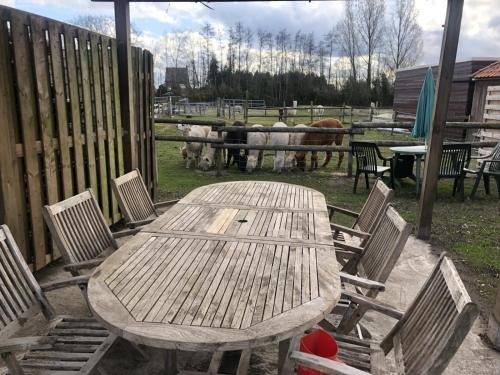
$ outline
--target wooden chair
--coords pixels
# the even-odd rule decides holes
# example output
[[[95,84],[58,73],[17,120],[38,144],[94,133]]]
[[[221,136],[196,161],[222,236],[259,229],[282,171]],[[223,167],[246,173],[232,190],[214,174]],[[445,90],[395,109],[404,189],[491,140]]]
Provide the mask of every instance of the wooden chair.
[[[452,195],[455,196],[457,189],[461,194],[461,199],[464,200],[464,191],[465,167],[469,164],[471,153],[471,144],[461,143],[449,143],[443,145],[442,157],[441,160],[438,179],[454,179],[453,191]]]
[[[368,298],[359,301],[369,308],[397,319],[397,323],[387,336],[380,342],[339,335],[334,335],[340,347],[340,359],[346,363],[343,364],[294,350],[289,357],[294,363],[335,375],[390,374],[385,361],[385,356],[394,349],[396,374],[413,375],[438,375],[444,371],[470,330],[479,312],[477,305],[472,302],[450,258],[442,256],[412,304],[404,314],[389,306]],[[297,347],[298,339],[294,339],[293,347]],[[288,362],[289,368],[294,366]]]
[[[391,187],[394,188],[393,158],[383,156],[375,143],[371,142],[357,141],[359,142],[351,142],[352,151],[356,161],[356,172],[353,192],[356,193],[359,177],[363,172],[365,176],[366,189],[369,189],[369,174],[373,174],[377,177],[383,177],[384,173],[389,172],[390,176]],[[378,165],[378,159],[384,161],[382,166]],[[387,162],[389,162],[389,166],[386,166]]]
[[[112,233],[108,226],[91,189],[53,205],[44,207],[43,214],[52,236],[66,264],[65,269],[70,271],[75,276],[80,275],[80,270],[92,268],[102,263],[106,256],[118,248],[117,238],[137,233],[137,229]]]
[[[477,191],[477,190],[482,177],[483,179],[486,194],[490,194],[490,177],[493,177],[496,181],[498,193],[500,198],[500,141],[488,155],[483,156],[473,157],[471,159],[480,161],[479,168],[475,169],[466,168],[464,169],[465,173],[471,173],[476,175],[475,181],[470,197],[472,199]]]
[[[48,291],[72,285],[85,285],[88,281],[88,276],[79,276],[66,280],[40,285],[32,275],[7,225],[0,225],[0,354],[11,374],[17,375],[28,374],[89,374],[98,364],[116,338],[94,319],[89,317],[56,316],[44,293]],[[13,338],[12,336],[25,324],[26,320],[34,316],[41,311],[45,318],[50,321],[50,329],[47,336]],[[19,360],[14,353],[26,352]]]
[[[343,241],[349,244],[358,245],[367,241],[373,231],[385,208],[392,200],[394,196],[394,191],[387,186],[381,179],[377,179],[367,199],[360,212],[358,213],[339,207],[331,205],[327,205],[329,213],[329,217],[331,222],[335,212],[338,212],[355,218],[355,221],[351,228],[346,227],[335,223],[330,222],[334,239]]]
[[[175,204],[178,200],[172,200],[154,204],[149,194],[138,169],[137,169],[112,180],[112,188],[118,202],[121,211],[129,227],[135,227],[147,224],[159,216],[159,208]]]
[[[342,256],[349,259],[341,271],[341,281],[354,287],[353,293],[345,293],[341,303],[332,311],[333,315],[343,315],[337,328],[328,318],[320,324],[324,328],[341,333],[347,334],[353,330],[367,311],[366,305],[356,302],[366,297],[375,298],[379,292],[385,290],[385,283],[399,258],[411,232],[412,226],[403,219],[392,206],[387,205],[379,221],[365,247],[359,247],[346,244],[342,242],[334,241]]]

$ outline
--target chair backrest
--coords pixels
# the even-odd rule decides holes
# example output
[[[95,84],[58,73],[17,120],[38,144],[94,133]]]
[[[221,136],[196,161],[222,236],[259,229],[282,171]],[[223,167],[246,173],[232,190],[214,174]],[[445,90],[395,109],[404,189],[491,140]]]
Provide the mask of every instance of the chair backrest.
[[[52,318],[54,314],[41,289],[28,267],[9,229],[6,225],[0,225],[0,338],[4,338],[8,337],[21,326],[26,319],[42,310],[48,319]]]
[[[448,144],[444,144],[443,147],[442,156],[440,166],[439,177],[459,177],[463,172],[463,170],[469,162],[471,153],[471,144],[457,143],[450,143]]]
[[[377,179],[377,180],[370,192],[368,197],[360,212],[358,217],[353,226],[355,228],[368,233],[372,233],[374,228],[382,214],[385,208],[392,200],[394,196],[394,191],[387,186],[381,179]]]
[[[500,173],[500,162],[490,162],[486,164],[486,169],[489,173],[490,172]],[[498,142],[491,152],[491,156],[490,158],[494,160],[500,160],[500,142]]]
[[[422,374],[437,375],[443,372],[465,338],[478,314],[478,307],[471,300],[452,262],[448,257],[442,256],[417,296],[404,315],[382,342],[382,347],[386,354],[394,348],[398,373],[408,375],[413,374]]]
[[[363,171],[372,172],[377,172],[377,159],[378,161],[377,152],[377,144],[370,142],[353,142],[351,143],[353,155],[355,156],[358,169]]]
[[[49,206],[45,206],[43,212],[46,222],[55,241],[66,263],[80,262],[93,259],[108,249],[116,249],[118,246],[108,226],[97,202],[91,190],[86,191],[60,202]]]
[[[112,181],[112,187],[118,202],[121,211],[127,222],[132,222],[145,220],[154,216],[158,216],[153,203],[148,193],[145,185],[139,171],[137,169],[117,178]]]
[[[365,250],[359,260],[357,267],[358,273],[362,276],[375,281],[386,282],[396,263],[399,258],[409,236],[411,232],[411,225],[405,221],[391,205],[387,205],[371,236],[366,245]],[[371,290],[366,294],[369,296],[375,296],[377,291]]]

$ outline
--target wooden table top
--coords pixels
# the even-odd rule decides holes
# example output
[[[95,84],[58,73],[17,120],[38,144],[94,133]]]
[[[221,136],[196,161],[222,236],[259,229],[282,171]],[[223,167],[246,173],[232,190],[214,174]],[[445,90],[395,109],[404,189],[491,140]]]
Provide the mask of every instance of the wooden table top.
[[[88,294],[91,308],[99,320],[114,333],[135,343],[167,349],[196,350],[237,350],[280,341],[302,332],[322,320],[333,308],[340,298],[340,281],[324,195],[312,189],[283,183],[250,181],[213,184],[196,189],[126,243],[99,266],[90,279]]]

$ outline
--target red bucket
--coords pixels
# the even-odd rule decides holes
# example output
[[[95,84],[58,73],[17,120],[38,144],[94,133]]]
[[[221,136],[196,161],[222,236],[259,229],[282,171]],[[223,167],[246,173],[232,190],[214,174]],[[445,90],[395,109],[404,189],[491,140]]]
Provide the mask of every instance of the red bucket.
[[[334,338],[322,329],[317,329],[312,332],[302,337],[300,343],[300,351],[306,353],[343,363],[340,359],[337,358],[338,346]],[[324,373],[319,371],[300,366],[298,367],[298,375],[325,375]]]

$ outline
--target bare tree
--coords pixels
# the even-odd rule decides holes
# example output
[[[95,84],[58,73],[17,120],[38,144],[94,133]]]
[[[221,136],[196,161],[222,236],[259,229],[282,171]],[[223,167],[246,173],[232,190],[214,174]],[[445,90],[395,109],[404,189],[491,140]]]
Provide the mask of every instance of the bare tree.
[[[248,27],[246,27],[244,32],[245,52],[245,71],[248,73],[250,71],[251,59],[251,53],[253,41],[253,31]]]
[[[215,35],[213,27],[210,23],[206,22],[202,27],[201,32],[203,38],[203,42],[204,46],[203,49],[203,53],[201,53],[201,60],[203,77],[202,77],[201,81],[205,83],[208,78],[209,63],[212,54],[211,51],[211,41]]]
[[[372,75],[372,69],[373,57],[375,53],[380,48],[383,40],[385,5],[385,0],[359,0],[356,4],[356,18],[357,28],[360,38],[360,51],[366,63],[367,69],[367,77],[366,81],[369,89],[371,87]]]
[[[72,24],[80,26],[94,32],[106,35],[111,37],[115,37],[115,24],[114,20],[110,17],[104,16],[97,16],[88,14],[86,15],[81,15],[76,17],[70,21]],[[139,38],[142,34],[132,23],[131,28],[131,44],[139,44]]]
[[[332,72],[332,63],[333,57],[334,47],[337,41],[337,34],[336,34],[334,29],[333,29],[327,33],[324,38],[324,46],[328,55],[329,60],[328,61],[328,67],[327,82],[331,84]]]
[[[244,27],[242,23],[241,22],[237,22],[234,29],[234,33],[237,51],[238,71],[241,71],[241,67],[242,57],[241,52],[244,39]]]
[[[417,22],[417,13],[414,0],[396,0],[388,25],[387,36],[387,62],[390,69],[394,71],[400,68],[404,68],[414,65],[421,53],[423,48],[422,35],[422,29]]]
[[[258,71],[261,72],[262,70],[262,64],[263,50],[265,49],[265,45],[267,40],[267,34],[264,30],[258,29],[257,33],[257,37],[259,53],[259,66]]]
[[[345,13],[344,18],[340,20],[337,26],[337,33],[340,49],[343,56],[348,58],[351,68],[351,75],[354,81],[357,81],[357,61],[359,54],[359,46],[358,35],[356,27],[354,8],[353,2],[349,1],[345,3]]]

